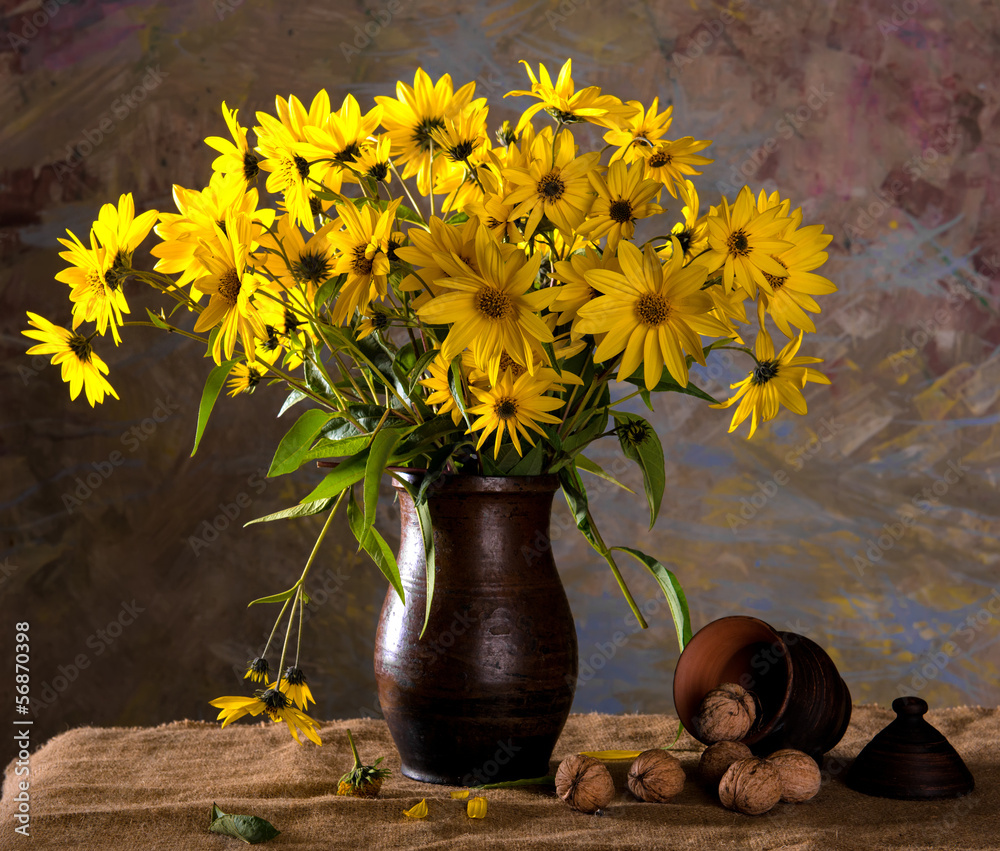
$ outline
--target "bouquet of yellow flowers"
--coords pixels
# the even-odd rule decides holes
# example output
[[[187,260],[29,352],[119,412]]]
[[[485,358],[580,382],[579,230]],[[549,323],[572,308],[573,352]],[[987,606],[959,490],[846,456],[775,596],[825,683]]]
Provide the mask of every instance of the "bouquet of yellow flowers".
[[[276,99],[276,116],[258,111],[253,148],[235,110],[221,105],[229,136],[205,139],[218,153],[209,185],[200,191],[173,186],[177,212],[135,212],[131,194],[102,208],[86,243],[70,232],[62,255],[71,265],[55,277],[72,288],[70,330],[29,312],[31,353],[52,354],[75,399],[83,389],[91,405],[116,395],[94,343],[109,332],[119,345],[123,328],[151,326],[200,340],[213,360],[199,411],[194,450],[224,385],[231,395],[252,392],[260,382],[283,382],[290,392],[280,412],[308,403],[277,447],[268,475],[285,475],[321,460],[334,467],[298,505],[260,520],[328,514],[318,541],[299,579],[286,591],[254,602],[283,604],[270,638],[286,623],[277,678],[269,676],[268,647],[248,667],[247,678],[265,687],[253,696],[213,700],[224,722],[262,713],[319,743],[307,706],[312,699],[297,659],[289,659],[289,637],[308,600],[306,578],[333,516],[343,504],[352,533],[402,598],[397,560],[374,525],[380,480],[385,473],[420,472],[408,481],[429,549],[433,545],[426,499],[442,475],[526,476],[556,473],[582,534],[607,561],[639,623],[646,625],[591,514],[581,472],[616,480],[584,453],[598,439],[613,438],[642,471],[651,527],[659,511],[665,479],[662,445],[647,420],[620,407],[637,396],[651,409],[655,392],[686,392],[722,409],[737,404],[730,431],[750,417],[750,434],[783,406],[804,415],[807,382],[830,383],[798,349],[819,308],[813,296],[835,291],[833,283],[816,274],[831,238],[776,193],[753,195],[748,186],[704,212],[692,181],[710,141],[669,137],[673,108],[622,101],[592,86],[576,90],[568,60],[554,82],[543,64],[537,74],[524,62],[532,87],[505,95],[535,98],[514,126],[505,121],[490,141],[487,104],[470,83],[456,90],[447,74],[434,83],[422,69],[365,113],[350,93],[336,111],[323,90],[306,106],[295,97]],[[692,383],[688,368],[722,347],[745,353],[750,369],[728,400],[718,401]],[[691,633],[683,594],[673,575],[652,557],[628,548],[654,575],[669,598],[681,643]],[[125,291],[135,281],[160,290],[168,306],[131,320]],[[155,225],[154,270],[134,269],[132,255]],[[574,133],[604,137],[601,150],[583,150]],[[776,352],[768,320],[789,341]],[[532,120],[543,111],[553,122],[537,130]],[[750,324],[757,326],[752,349],[742,341]],[[260,175],[274,206],[261,206]]]

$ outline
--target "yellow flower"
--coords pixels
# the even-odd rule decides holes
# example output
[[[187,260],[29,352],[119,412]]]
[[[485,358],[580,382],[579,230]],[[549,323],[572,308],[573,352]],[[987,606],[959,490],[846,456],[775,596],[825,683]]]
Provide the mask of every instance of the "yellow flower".
[[[375,100],[383,109],[382,124],[392,141],[392,153],[398,165],[404,165],[403,179],[417,174],[417,188],[425,196],[431,193],[431,171],[432,165],[430,153],[433,131],[446,127],[446,118],[456,115],[472,101],[476,83],[469,83],[454,92],[450,75],[445,74],[434,84],[423,68],[417,68],[412,88],[401,81],[397,82],[395,99],[387,96],[376,96]]]
[[[606,235],[608,239],[607,249],[610,253],[615,251],[621,239],[631,239],[635,231],[635,221],[662,212],[662,208],[657,204],[651,203],[651,199],[661,191],[661,185],[656,181],[643,178],[644,168],[642,164],[627,166],[624,160],[617,160],[609,166],[607,180],[596,170],[590,172],[589,177],[597,195],[586,220],[577,227],[577,232],[594,240]]]
[[[645,160],[647,176],[662,183],[671,195],[676,199],[678,186],[682,184],[686,175],[702,174],[692,166],[709,164],[715,161],[695,153],[711,145],[711,140],[696,140],[690,135],[677,140],[662,142],[652,147],[642,146],[634,146],[637,155]]]
[[[600,87],[590,86],[576,92],[572,76],[572,60],[567,58],[554,85],[545,66],[540,63],[538,78],[525,60],[521,60],[532,83],[531,90],[514,90],[504,95],[538,97],[540,102],[529,107],[522,115],[515,130],[515,135],[519,135],[535,114],[543,109],[560,123],[567,124],[585,121],[610,128],[617,127],[635,108],[624,105],[616,96],[602,95]]]
[[[568,260],[557,261],[553,265],[553,277],[564,283],[552,305],[552,310],[560,312],[557,325],[576,321],[579,309],[602,294],[586,280],[586,272],[595,269],[605,269],[615,272],[621,272],[621,266],[615,253],[610,251],[600,253],[592,246],[588,246],[584,253],[573,254]],[[574,325],[574,334],[578,334]]]
[[[564,129],[555,140],[552,154],[534,158],[527,168],[517,167],[504,169],[504,178],[516,187],[504,198],[504,203],[514,206],[510,218],[529,217],[524,232],[526,238],[530,239],[544,216],[553,223],[568,237],[581,225],[590,209],[595,197],[590,184],[589,173],[596,167],[600,157],[599,152],[590,152],[575,158],[575,147],[572,134]]]
[[[215,223],[226,221],[227,214],[245,213],[263,227],[270,227],[276,212],[268,208],[257,210],[259,194],[256,188],[247,189],[243,181],[228,181],[221,172],[215,172],[206,188],[200,191],[190,190],[175,184],[173,188],[173,195],[179,214],[160,213],[160,221],[155,230],[162,242],[151,247],[151,254],[158,258],[154,268],[166,274],[181,274],[176,280],[176,286],[181,287],[210,273],[197,256],[204,242],[213,244],[216,237]],[[201,300],[202,292],[192,287],[191,296],[195,301]]]
[[[117,207],[110,203],[102,205],[98,219],[94,224],[93,229],[99,241],[113,259],[110,274],[120,281],[124,279],[131,268],[133,252],[149,233],[160,214],[155,210],[149,210],[136,217],[133,198],[130,192],[120,196]]]
[[[237,120],[238,110],[229,110],[224,100],[222,101],[222,112],[228,128],[232,137],[232,141],[223,137],[211,136],[205,139],[206,144],[218,151],[220,155],[212,163],[213,171],[228,176],[236,176],[246,187],[255,182],[260,171],[258,158],[249,148],[247,140],[247,129],[240,126]]]
[[[301,224],[311,231],[315,230],[314,215],[311,204],[312,190],[309,183],[310,173],[310,164],[298,151],[298,141],[283,124],[266,113],[258,112],[257,117],[263,126],[255,128],[259,142],[257,149],[265,158],[260,163],[260,168],[270,173],[265,184],[267,192],[283,193],[286,206],[294,224]]]
[[[316,703],[305,677],[301,669],[295,666],[288,666],[280,681],[278,688],[284,693],[289,696],[294,704],[303,710],[308,710],[308,703]]]
[[[783,405],[798,414],[805,414],[808,409],[801,389],[809,382],[829,384],[829,379],[825,375],[805,365],[822,362],[820,358],[796,356],[803,337],[802,331],[782,349],[778,356],[774,356],[773,343],[763,326],[759,331],[755,346],[757,365],[745,379],[730,386],[738,392],[725,402],[710,407],[727,408],[740,401],[728,431],[733,432],[747,417],[752,415],[749,437],[753,436],[759,421],[764,422],[774,418],[779,413],[779,406]]]
[[[594,361],[605,362],[624,351],[617,379],[622,382],[643,366],[645,389],[652,390],[660,380],[665,365],[671,376],[682,386],[688,386],[688,370],[685,352],[705,364],[699,333],[726,337],[729,328],[707,314],[713,306],[711,298],[700,289],[706,278],[706,270],[697,263],[682,267],[682,251],[674,238],[674,255],[662,266],[651,245],[647,243],[644,253],[628,241],[620,243],[618,253],[622,273],[599,269],[585,272],[586,282],[604,294],[579,309],[575,330],[584,333],[607,333],[594,352]]]
[[[622,158],[627,163],[632,163],[642,158],[639,148],[652,146],[660,140],[670,127],[672,122],[672,105],[668,105],[664,112],[658,113],[658,96],[653,101],[647,112],[639,101],[629,101],[627,105],[633,109],[633,114],[622,121],[619,127],[611,130],[604,135],[604,141],[609,145],[617,146],[618,149],[611,158],[612,163]]]
[[[457,403],[451,391],[449,379],[450,362],[443,359],[439,354],[428,366],[429,376],[420,380],[421,385],[432,391],[425,400],[428,405],[437,406],[437,415],[449,413],[453,422],[456,426],[462,422],[462,415]],[[466,377],[463,369],[463,393],[466,383]]]
[[[28,354],[37,355],[52,354],[51,364],[61,364],[61,379],[69,384],[71,400],[75,400],[83,388],[90,406],[103,402],[106,394],[118,399],[118,395],[104,377],[108,372],[108,368],[102,359],[93,351],[89,338],[55,325],[37,314],[28,311],[29,324],[38,330],[24,330],[21,334],[41,342],[27,350]]]
[[[362,144],[355,160],[355,169],[373,180],[387,184],[391,182],[390,156],[391,140],[388,135],[383,134],[374,141]]]
[[[232,397],[245,393],[252,393],[266,373],[267,367],[260,364],[245,361],[235,365],[231,371],[227,380],[228,395]]]
[[[414,267],[415,271],[401,280],[400,289],[405,292],[418,292],[422,294],[413,303],[420,308],[430,297],[438,295],[443,291],[435,282],[452,274],[465,275],[468,267],[478,274],[479,267],[475,251],[475,237],[479,226],[477,220],[471,218],[463,224],[455,225],[447,223],[435,216],[430,219],[427,230],[415,227],[409,230],[411,245],[397,248],[395,252],[398,258]],[[456,264],[454,260],[459,260],[464,266]]]
[[[311,178],[322,182],[335,193],[340,191],[342,181],[358,182],[352,171],[363,146],[379,124],[382,116],[382,108],[377,106],[362,116],[360,107],[353,95],[348,94],[339,110],[331,114],[322,126],[304,125],[303,132],[307,141],[296,146],[297,153],[311,162]]]
[[[491,147],[486,129],[488,109],[483,99],[477,99],[450,117],[446,117],[443,126],[434,128],[430,131],[435,148],[454,163],[469,165],[471,160],[481,160]]]
[[[268,253],[259,265],[287,289],[301,289],[311,305],[320,286],[333,275],[337,260],[335,251],[330,239],[333,223],[327,223],[306,241],[303,237],[302,232],[292,221],[291,216],[285,215],[280,218],[271,232],[262,234],[259,241],[262,248],[266,249]]]
[[[255,717],[265,712],[273,722],[283,721],[296,741],[302,744],[299,733],[303,733],[308,739],[318,745],[322,744],[316,729],[318,725],[316,721],[290,704],[289,698],[282,692],[271,687],[251,697],[239,696],[228,696],[217,698],[208,703],[221,710],[216,720],[223,720],[222,728],[248,714]]]
[[[390,268],[388,253],[395,213],[402,199],[395,199],[381,212],[367,204],[359,210],[352,203],[338,204],[337,208],[344,230],[331,230],[329,238],[338,253],[338,262],[334,270],[335,274],[346,274],[347,278],[337,295],[332,314],[332,321],[340,326],[349,321],[356,310],[364,311],[372,299],[385,297],[387,293],[387,278]]]
[[[710,250],[700,259],[712,272],[722,267],[724,285],[728,293],[736,286],[742,287],[751,298],[755,297],[759,287],[769,294],[773,291],[764,273],[781,278],[786,270],[772,257],[793,246],[778,236],[786,229],[787,219],[780,216],[780,207],[774,207],[763,213],[758,213],[750,188],[744,186],[732,208],[724,197],[718,212],[707,219]]]
[[[409,809],[403,811],[404,816],[409,818],[420,819],[426,818],[429,812],[428,806],[425,799],[422,800]]]
[[[483,227],[476,233],[476,257],[480,271],[478,275],[467,265],[465,275],[438,279],[439,286],[455,291],[439,295],[417,310],[423,320],[436,324],[452,324],[442,347],[442,358],[449,363],[466,347],[471,347],[476,365],[488,372],[492,381],[496,382],[502,353],[506,351],[514,361],[533,370],[532,349],[542,343],[552,342],[553,334],[536,313],[549,305],[557,293],[555,287],[531,292],[542,258],[539,251],[530,259],[514,247],[498,245]]]
[[[92,229],[90,235],[91,248],[86,248],[72,231],[67,231],[72,241],[60,238],[58,242],[70,249],[59,254],[73,265],[55,274],[55,279],[71,286],[70,300],[73,304],[73,326],[74,331],[83,321],[95,322],[98,332],[103,336],[110,325],[114,342],[119,345],[121,339],[118,329],[123,323],[122,315],[130,312],[122,289],[123,277],[112,272],[113,256],[97,243],[95,233]]]
[[[674,225],[672,229],[672,234],[677,237],[686,259],[695,258],[708,248],[708,238],[707,217],[699,217],[699,197],[693,183],[686,179],[678,186],[678,195],[683,202],[682,213],[685,220]],[[661,249],[667,252],[667,257],[672,249],[672,243],[668,243]]]
[[[554,383],[548,377],[534,376],[526,372],[515,380],[511,370],[506,370],[492,388],[483,389],[474,385],[469,388],[478,400],[478,404],[469,407],[469,414],[479,417],[470,424],[470,432],[482,431],[476,445],[477,452],[491,433],[495,432],[494,457],[497,457],[504,433],[508,434],[518,454],[523,456],[519,437],[519,433],[533,446],[534,442],[528,428],[544,436],[545,432],[537,423],[559,424],[562,420],[548,412],[563,406],[564,400],[544,394],[551,390],[562,391],[562,386]]]
[[[248,664],[244,679],[249,679],[253,682],[264,682],[268,679],[269,667],[269,663],[265,657],[256,657]]]
[[[834,292],[837,288],[830,280],[812,272],[827,260],[828,256],[823,249],[832,241],[832,236],[823,232],[823,225],[814,225],[786,231],[783,237],[792,247],[771,256],[785,271],[784,275],[778,276],[765,272],[764,276],[770,286],[770,292],[761,291],[759,297],[779,329],[789,338],[793,336],[792,326],[808,332],[815,332],[815,325],[806,312],[819,313],[821,308],[811,296]],[[801,220],[801,209],[796,209],[791,220],[797,225]]]
[[[229,213],[225,221],[225,230],[216,226],[216,246],[205,244],[197,255],[210,274],[195,281],[195,287],[211,296],[209,303],[200,315],[194,327],[195,332],[206,331],[221,323],[222,327],[213,344],[212,351],[216,363],[221,365],[224,355],[227,360],[232,357],[237,337],[241,339],[248,355],[255,351],[255,339],[265,338],[266,332],[252,297],[263,281],[252,269],[249,260],[253,238],[253,224],[248,215]]]

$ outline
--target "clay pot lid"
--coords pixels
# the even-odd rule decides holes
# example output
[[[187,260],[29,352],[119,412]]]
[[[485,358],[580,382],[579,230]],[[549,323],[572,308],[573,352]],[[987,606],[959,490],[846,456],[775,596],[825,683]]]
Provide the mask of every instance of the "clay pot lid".
[[[918,697],[907,696],[895,699],[891,707],[898,716],[864,747],[849,770],[846,781],[852,789],[873,796],[914,800],[958,797],[970,793],[974,787],[974,779],[961,757],[944,735],[922,718],[929,708],[927,702]]]

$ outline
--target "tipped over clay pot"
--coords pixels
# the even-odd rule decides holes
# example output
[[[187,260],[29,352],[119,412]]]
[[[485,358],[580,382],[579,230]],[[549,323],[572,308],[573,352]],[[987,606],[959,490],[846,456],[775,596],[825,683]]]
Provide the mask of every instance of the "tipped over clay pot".
[[[692,731],[692,720],[706,694],[723,683],[737,683],[755,695],[760,705],[759,718],[742,741],[756,754],[765,755],[783,748],[802,750],[817,759],[836,745],[844,735],[851,717],[851,697],[847,687],[829,656],[819,645],[801,634],[778,631],[759,619],[745,616],[730,616],[711,622],[692,637],[679,658],[674,675],[673,693],[676,710],[686,729]]]

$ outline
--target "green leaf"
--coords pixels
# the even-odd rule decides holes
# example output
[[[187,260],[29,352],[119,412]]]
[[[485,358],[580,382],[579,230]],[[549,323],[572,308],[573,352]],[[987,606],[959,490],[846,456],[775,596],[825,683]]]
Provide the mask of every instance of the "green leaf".
[[[352,488],[347,507],[347,515],[349,526],[359,544],[372,559],[389,582],[396,591],[401,601],[405,604],[404,592],[396,560],[390,548],[374,526],[366,527],[363,515],[354,497]]]
[[[460,448],[473,445],[468,441],[451,443],[437,450],[431,457],[428,463],[426,471],[421,478],[419,488],[414,498],[415,503],[425,503],[428,497],[428,492],[446,471],[447,466],[455,454]]]
[[[165,330],[170,330],[169,327],[162,318],[147,307],[146,310],[150,320],[155,327]]]
[[[464,394],[463,387],[463,380],[461,370],[461,355],[457,355],[455,359],[451,363],[448,375],[449,385],[449,389],[468,428],[471,424],[467,408],[467,401]]]
[[[439,438],[457,430],[449,416],[434,416],[423,423],[408,430],[394,451],[394,457],[403,460],[410,460],[421,454],[427,454],[436,449],[434,445]]]
[[[365,449],[370,444],[370,435],[363,434],[333,440],[322,438],[303,456],[302,463],[319,460],[349,456]]]
[[[658,436],[652,426],[641,416],[616,410],[613,415],[620,444],[624,455],[637,463],[642,471],[645,491],[650,512],[650,528],[652,528],[659,513],[665,486],[665,469],[662,445]]]
[[[353,418],[361,427],[361,431],[352,423],[344,417],[333,416],[322,431],[321,436],[331,440],[341,439],[356,436],[360,434],[370,435],[381,422],[386,409],[380,405],[356,404],[347,407],[345,412]],[[391,412],[383,424],[388,427],[394,427],[401,422],[400,418]]]
[[[551,343],[546,342],[542,344],[544,351],[548,358],[550,365],[558,375],[562,375],[562,371],[556,358],[554,347],[555,346]]]
[[[419,357],[411,368],[408,374],[407,385],[407,398],[411,397],[419,381],[429,365],[438,355],[440,349],[432,349]]]
[[[306,394],[296,388],[293,388],[284,402],[277,415],[279,417],[283,415],[288,409],[304,399],[308,398]]]
[[[335,403],[335,399],[332,388],[322,371],[318,369],[311,359],[307,357],[303,362],[303,372],[305,379],[305,383],[308,389],[322,398]]]
[[[401,434],[399,430],[382,428],[375,435],[370,447],[365,471],[363,488],[364,510],[364,526],[367,530],[373,526],[378,501],[380,480],[394,448],[400,440]]]
[[[676,630],[679,647],[682,652],[692,636],[690,613],[686,597],[680,584],[675,575],[657,560],[636,549],[618,546],[611,549],[623,551],[631,555],[642,564],[651,572],[663,591],[668,603]]]
[[[239,839],[248,844],[259,844],[272,839],[281,833],[268,821],[257,816],[243,815],[232,815],[222,812],[214,802],[210,814],[210,822],[209,831]]]
[[[247,522],[244,526],[284,519],[291,519],[310,516],[321,513],[329,508],[333,502],[333,498],[328,498],[294,506]]]
[[[581,454],[575,457],[575,462],[578,469],[583,470],[606,480],[631,493],[634,493],[634,491],[607,472],[593,461]]]
[[[424,622],[418,638],[422,638],[428,625],[434,591],[436,566],[435,565],[435,552],[433,538],[433,530],[428,501],[418,504],[415,500],[415,505],[424,545],[426,568],[426,601]]]
[[[206,381],[199,407],[196,434],[191,456],[195,456],[209,418],[219,394],[233,367],[238,363],[240,359],[233,359],[213,368]]]
[[[523,456],[518,457],[515,448],[512,460],[517,459],[504,475],[515,476],[532,476],[541,474],[545,458],[545,449],[542,441],[537,441],[535,445]]]
[[[325,477],[313,491],[302,500],[302,504],[338,496],[342,491],[361,480],[365,475],[368,453],[367,448],[342,462]]]
[[[276,594],[256,599],[248,603],[248,607],[257,604],[263,604],[283,602],[293,596],[298,588],[294,587],[282,592]]]
[[[319,437],[322,430],[332,417],[329,413],[316,409],[311,409],[304,412],[279,443],[267,475],[271,477],[293,472],[304,463],[304,457]]]
[[[317,310],[324,305],[343,282],[347,276],[343,274],[333,276],[327,279],[318,289],[314,300],[314,309]]]
[[[586,491],[575,467],[571,465],[561,469],[558,475],[567,504],[574,516],[577,527],[595,550],[604,556],[608,550],[600,545],[590,522],[588,501]]]

